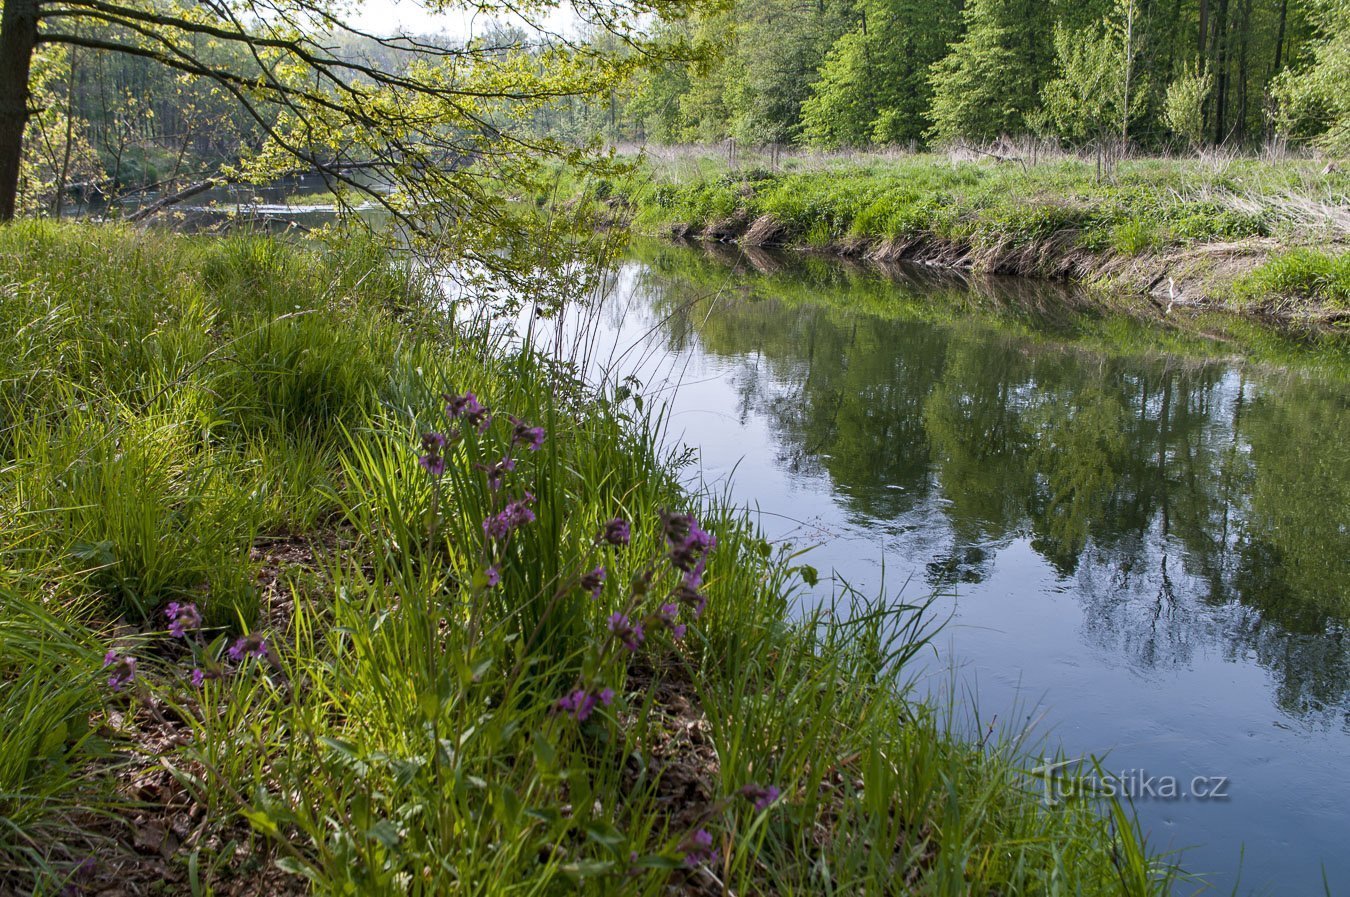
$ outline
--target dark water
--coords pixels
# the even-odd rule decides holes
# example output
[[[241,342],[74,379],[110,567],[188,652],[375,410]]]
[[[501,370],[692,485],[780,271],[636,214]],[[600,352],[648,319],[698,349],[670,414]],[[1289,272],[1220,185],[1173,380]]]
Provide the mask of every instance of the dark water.
[[[1006,282],[972,288],[928,275],[890,280],[825,262],[710,257],[700,250],[666,246],[643,249],[625,265],[593,324],[586,362],[593,376],[635,374],[670,406],[671,438],[699,448],[702,479],[758,511],[769,535],[801,545],[819,543],[811,562],[868,593],[884,587],[912,599],[939,591],[938,613],[951,615],[926,681],[936,689],[949,677],[1007,726],[1034,724],[1070,755],[1104,755],[1103,767],[1131,782],[1141,822],[1156,848],[1187,849],[1183,864],[1228,893],[1321,894],[1324,869],[1332,893],[1350,893],[1350,641],[1350,367],[1325,348],[1299,367],[1234,361],[1232,347],[1131,318],[1088,313],[1049,285]],[[1175,777],[1180,791],[1222,789],[1226,799],[1166,798],[1162,776]],[[1275,339],[1256,348],[1268,359],[1290,353]]]

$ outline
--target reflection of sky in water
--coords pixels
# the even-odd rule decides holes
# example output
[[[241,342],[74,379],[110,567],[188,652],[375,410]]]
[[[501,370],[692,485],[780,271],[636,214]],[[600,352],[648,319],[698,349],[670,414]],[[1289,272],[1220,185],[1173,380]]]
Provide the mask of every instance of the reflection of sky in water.
[[[1344,433],[1344,397],[1308,388],[1283,400],[1282,381],[1177,359],[1112,360],[992,333],[986,324],[884,322],[839,311],[756,304],[707,261],[697,286],[682,277],[696,261],[690,253],[678,274],[658,274],[637,263],[622,267],[610,297],[596,314],[537,324],[539,343],[557,344],[595,380],[637,376],[649,401],[667,403],[668,443],[699,448],[694,480],[753,509],[770,538],[817,546],[806,560],[871,595],[883,588],[916,600],[940,587],[939,613],[951,615],[928,680],[937,688],[955,663],[958,688],[977,695],[982,718],[1037,722],[1069,753],[1106,752],[1105,768],[1179,777],[1228,776],[1232,798],[1225,802],[1148,802],[1137,808],[1154,845],[1174,849],[1189,846],[1188,866],[1214,872],[1219,891],[1229,892],[1244,844],[1244,893],[1320,893],[1323,862],[1333,889],[1350,887],[1345,809],[1350,787],[1339,775],[1350,736],[1344,625],[1326,614],[1293,615],[1267,619],[1299,598],[1287,583],[1252,579],[1270,566],[1239,551],[1252,505],[1254,447],[1233,429],[1246,408],[1260,406],[1279,432],[1281,402],[1324,402],[1319,433]],[[1005,408],[1017,410],[1018,453],[958,459],[962,429],[978,424],[1003,433]],[[1124,444],[1106,445],[1072,423],[1100,413],[1129,433]],[[835,455],[888,443],[914,455],[889,467]],[[1086,512],[1056,515],[1051,478],[1078,483]],[[1110,457],[1115,474],[1092,493],[1093,468],[1066,466],[1094,451]],[[1260,457],[1261,463],[1307,463],[1299,451],[1340,452],[1333,442]],[[983,469],[1019,483],[1003,495],[978,481]],[[1002,364],[1022,372],[980,391]],[[828,398],[835,388],[870,393],[860,402]],[[1347,510],[1334,502],[1317,512],[1343,520]],[[1125,398],[1090,392],[1098,378]],[[946,414],[957,443],[938,438]]]

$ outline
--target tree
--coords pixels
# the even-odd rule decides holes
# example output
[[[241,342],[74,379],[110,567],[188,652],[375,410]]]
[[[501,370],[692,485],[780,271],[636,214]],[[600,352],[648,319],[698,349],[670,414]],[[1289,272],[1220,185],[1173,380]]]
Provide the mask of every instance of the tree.
[[[959,5],[951,0],[920,2],[913,0],[871,0],[862,6],[863,19],[859,27],[840,37],[828,51],[813,90],[802,110],[802,134],[808,143],[829,146],[917,141],[923,139],[932,92],[928,69],[943,56],[959,25]]]
[[[1204,137],[1204,108],[1213,83],[1208,71],[1198,70],[1194,72],[1180,75],[1168,86],[1164,102],[1163,121],[1173,133],[1186,139],[1192,148],[1199,146]]]
[[[1332,152],[1350,152],[1350,0],[1318,0],[1314,8],[1314,18],[1319,30],[1305,64],[1284,73],[1275,83],[1275,93],[1279,103],[1278,119],[1282,130],[1293,136],[1309,139]]]
[[[696,5],[680,0],[572,0],[571,5],[586,26],[616,36],[636,51],[621,59],[535,26],[529,43],[504,46],[491,41],[454,42],[367,34],[353,25],[342,0],[5,0],[0,21],[0,221],[13,219],[26,127],[32,114],[32,59],[41,47],[63,46],[144,60],[190,81],[210,84],[230,98],[256,126],[261,139],[234,168],[219,171],[220,178],[264,180],[295,170],[318,171],[334,186],[380,206],[413,233],[439,239],[452,231],[467,241],[488,228],[452,228],[468,217],[485,223],[505,214],[495,188],[503,180],[518,181],[528,173],[521,151],[576,156],[566,144],[528,138],[521,126],[535,109],[560,97],[599,94],[648,60],[654,50],[646,24],[653,13],[677,19]],[[477,0],[456,4],[425,0],[429,9],[460,5],[486,15],[507,14],[521,5],[508,0]],[[539,0],[524,6],[540,22],[564,0]],[[351,50],[352,41],[381,52],[382,60]],[[378,181],[396,188],[391,194],[374,186]]]
[[[1042,65],[1040,44],[1049,32],[1049,3],[1016,3],[1012,0],[970,0],[963,12],[966,33],[932,69],[929,77],[933,92],[929,137],[942,143],[962,138],[986,142],[1003,134],[1023,131],[1026,115],[1037,106]]]
[[[1118,131],[1122,142],[1128,141],[1131,115],[1138,112],[1140,105],[1137,101],[1146,88],[1145,80],[1136,75],[1137,33],[1137,14],[1134,0],[1119,0],[1114,14],[1101,21],[1095,34],[1076,33],[1061,25],[1056,26],[1054,38],[1059,74],[1044,90],[1046,112],[1058,127],[1060,135],[1071,140],[1093,139],[1101,149],[1111,133]]]

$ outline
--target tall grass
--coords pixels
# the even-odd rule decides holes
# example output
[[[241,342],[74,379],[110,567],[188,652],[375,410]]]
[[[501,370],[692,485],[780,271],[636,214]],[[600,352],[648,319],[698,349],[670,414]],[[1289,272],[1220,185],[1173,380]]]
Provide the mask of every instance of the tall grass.
[[[81,821],[64,813],[74,792],[108,778],[84,722],[117,711],[131,752],[141,724],[170,725],[183,736],[148,759],[173,771],[206,820],[179,855],[203,892],[240,870],[233,847],[245,822],[258,857],[300,878],[317,894],[586,893],[911,894],[1164,893],[1172,876],[1106,808],[1084,800],[1044,807],[1018,741],[967,742],[907,691],[907,660],[924,642],[923,608],[842,596],[839,607],[802,616],[793,599],[797,568],[723,500],[682,492],[651,416],[623,392],[595,394],[561,364],[451,328],[420,278],[362,244],[290,246],[259,239],[205,240],[46,224],[0,229],[4,432],[0,512],[15,523],[2,550],[5,632],[41,632],[0,653],[0,710],[14,734],[0,782],[0,889],[43,890],[26,871],[45,863],[48,885],[70,875]],[[308,561],[280,572],[282,602],[265,604],[250,551],[261,536],[309,541]],[[446,414],[447,398],[472,391],[493,415],[491,422]],[[504,528],[491,524],[515,502],[530,509]],[[131,683],[116,680],[131,655],[140,661]]]

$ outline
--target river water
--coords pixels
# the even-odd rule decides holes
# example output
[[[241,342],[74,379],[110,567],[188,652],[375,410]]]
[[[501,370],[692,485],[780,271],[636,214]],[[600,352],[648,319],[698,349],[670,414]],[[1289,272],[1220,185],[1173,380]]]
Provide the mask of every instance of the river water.
[[[806,558],[823,573],[813,597],[824,600],[843,581],[866,593],[917,601],[937,593],[934,615],[948,620],[919,674],[922,687],[957,692],[1000,726],[1033,728],[1071,758],[1094,753],[1132,801],[1154,848],[1184,851],[1180,862],[1224,893],[1317,894],[1350,892],[1350,640],[1350,364],[1325,351],[1294,367],[1233,359],[1233,348],[1129,316],[1092,313],[1071,293],[1027,281],[965,281],[911,271],[888,277],[826,261],[719,253],[662,244],[637,248],[597,307],[561,326],[592,379],[638,377],[649,400],[668,402],[668,440],[698,448],[697,481],[750,507],[770,538],[817,546]]]

